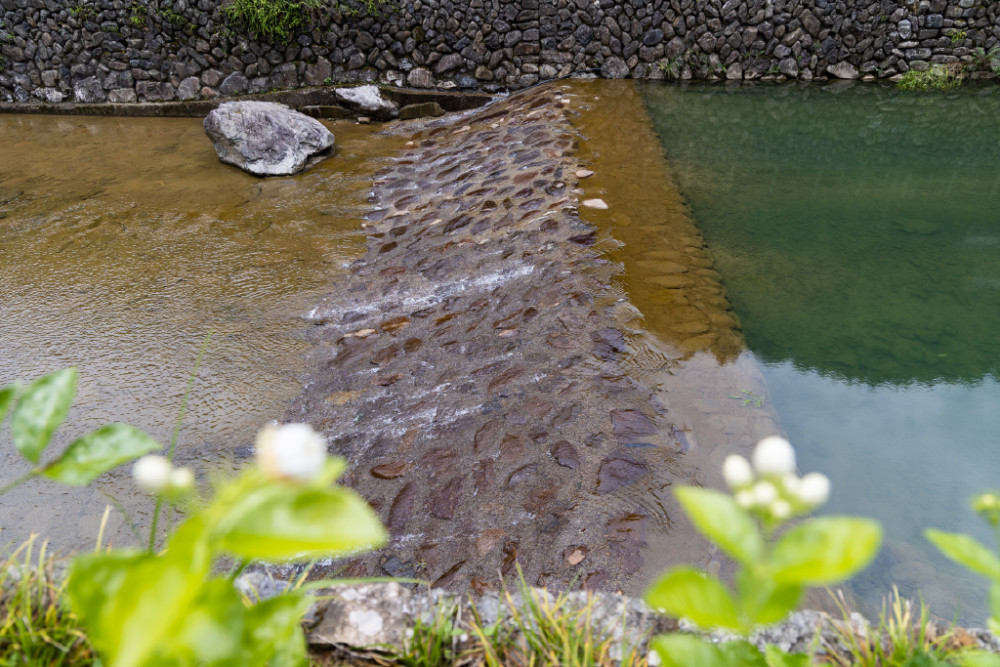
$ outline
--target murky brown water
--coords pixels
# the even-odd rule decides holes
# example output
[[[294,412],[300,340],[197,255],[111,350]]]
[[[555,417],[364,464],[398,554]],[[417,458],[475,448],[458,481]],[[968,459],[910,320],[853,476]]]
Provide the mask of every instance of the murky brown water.
[[[81,377],[77,401],[53,448],[106,422],[121,421],[139,426],[167,444],[199,346],[210,331],[215,332],[198,375],[179,440],[179,458],[203,469],[222,466],[267,420],[280,418],[288,401],[300,391],[306,313],[363,247],[360,220],[380,157],[399,146],[400,139],[376,135],[377,127],[332,123],[339,151],[336,157],[297,177],[260,180],[219,162],[197,119],[133,119],[0,116],[0,385],[76,364]],[[92,546],[108,496],[122,502],[140,525],[147,525],[148,502],[135,494],[123,471],[102,477],[94,490],[68,490],[39,480],[0,499],[0,524],[6,542],[38,532],[62,549]],[[0,480],[8,481],[26,469],[3,436]],[[129,532],[116,512],[111,531],[118,541],[127,540]]]

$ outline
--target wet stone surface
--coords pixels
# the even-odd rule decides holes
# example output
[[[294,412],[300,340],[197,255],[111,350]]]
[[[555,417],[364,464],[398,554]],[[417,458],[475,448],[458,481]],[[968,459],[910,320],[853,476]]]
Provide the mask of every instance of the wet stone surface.
[[[648,535],[673,528],[669,486],[695,481],[680,460],[685,446],[665,407],[650,388],[623,373],[624,337],[615,313],[629,306],[611,284],[622,268],[596,249],[603,234],[579,218],[575,153],[579,139],[568,120],[572,101],[552,86],[519,94],[473,113],[423,122],[398,159],[376,177],[367,227],[367,254],[311,316],[317,337],[307,389],[289,411],[288,419],[309,421],[329,437],[331,453],[345,457],[351,466],[344,480],[372,504],[392,533],[390,545],[349,563],[345,574],[418,576],[450,590],[488,590],[522,566],[527,583],[562,588],[575,579],[590,588],[637,592],[649,582],[637,580]],[[691,535],[678,530],[676,540],[691,543]]]

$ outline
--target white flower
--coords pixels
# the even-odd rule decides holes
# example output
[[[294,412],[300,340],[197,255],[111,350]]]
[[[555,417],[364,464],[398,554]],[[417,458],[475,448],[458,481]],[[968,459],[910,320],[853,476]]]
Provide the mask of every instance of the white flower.
[[[802,478],[800,486],[798,490],[798,496],[803,502],[813,506],[825,503],[829,496],[830,486],[830,482],[828,478],[821,473],[811,473]]]
[[[770,507],[770,512],[773,518],[780,520],[788,518],[791,513],[791,505],[785,500],[779,498],[772,503]]]
[[[193,471],[188,468],[175,468],[170,471],[168,478],[168,486],[171,492],[180,495],[182,495],[194,488],[195,477]]]
[[[158,494],[166,490],[170,483],[170,478],[173,467],[166,457],[155,455],[146,455],[137,460],[133,467],[133,477],[137,485],[143,490],[149,493]]]
[[[736,490],[747,486],[753,482],[753,472],[749,463],[744,457],[737,455],[730,455],[725,460],[723,466],[723,476],[726,482],[731,489]]]
[[[761,440],[757,445],[753,455],[753,466],[759,474],[765,475],[769,474],[780,475],[795,473],[795,455],[794,450],[788,441],[775,435]]]
[[[265,473],[273,478],[307,480],[313,477],[321,471],[327,455],[326,441],[307,424],[290,424],[279,426],[272,424],[261,429],[256,439],[256,455],[258,464]]]
[[[738,506],[744,509],[750,509],[754,504],[754,494],[748,489],[744,489],[739,491],[735,494],[734,499]]]
[[[753,486],[751,490],[753,496],[754,504],[760,506],[766,506],[773,502],[778,496],[777,490],[772,483],[765,481],[760,481]]]

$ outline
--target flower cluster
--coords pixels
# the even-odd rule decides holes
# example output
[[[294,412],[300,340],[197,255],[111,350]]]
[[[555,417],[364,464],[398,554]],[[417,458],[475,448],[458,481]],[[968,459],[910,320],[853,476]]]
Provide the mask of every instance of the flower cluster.
[[[165,457],[157,455],[146,455],[137,460],[133,468],[133,477],[140,488],[148,493],[169,498],[181,498],[193,491],[195,479],[194,474],[189,468],[176,467]]]
[[[761,440],[757,445],[752,457],[752,464],[740,455],[729,455],[723,463],[723,475],[726,482],[734,493],[734,498],[738,505],[754,513],[767,523],[778,523],[793,517],[809,513],[828,499],[830,487],[829,479],[821,473],[811,473],[800,478],[797,474],[794,450],[788,441],[779,437],[773,436]]]
[[[987,521],[990,525],[995,526],[1000,525],[1000,496],[995,492],[989,492],[978,495],[972,500],[972,509]]]

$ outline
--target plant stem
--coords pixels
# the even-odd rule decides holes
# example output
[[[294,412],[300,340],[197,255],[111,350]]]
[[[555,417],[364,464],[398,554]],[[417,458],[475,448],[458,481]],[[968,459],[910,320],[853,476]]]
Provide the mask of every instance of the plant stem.
[[[0,496],[4,495],[27,481],[39,475],[42,470],[39,468],[35,468],[0,488]]]
[[[201,361],[214,332],[210,331],[206,336],[197,357],[185,391],[175,424],[167,456],[168,461],[172,463],[182,422]],[[148,550],[151,554],[155,548],[157,526],[163,503],[163,498],[158,496],[154,510],[148,542]]]

